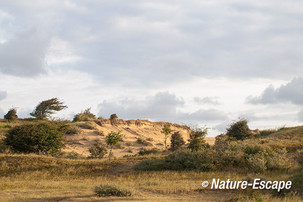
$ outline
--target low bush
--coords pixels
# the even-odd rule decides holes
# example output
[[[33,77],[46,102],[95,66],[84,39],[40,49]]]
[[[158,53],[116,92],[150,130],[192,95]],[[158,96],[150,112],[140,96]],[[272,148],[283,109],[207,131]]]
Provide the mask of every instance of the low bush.
[[[164,159],[147,159],[140,162],[134,166],[134,169],[140,171],[155,171],[166,170],[167,168],[167,166]]]
[[[87,109],[82,112],[75,115],[73,120],[74,122],[81,121],[86,121],[95,120],[96,118],[96,116],[92,113],[90,112],[91,108],[89,108]]]
[[[276,132],[278,130],[272,129],[268,129],[266,130],[261,130],[260,133],[261,138],[262,137],[267,136]]]
[[[27,153],[35,153],[54,154],[58,153],[63,146],[63,136],[67,130],[66,126],[59,123],[43,122],[44,123],[30,124],[26,124],[14,127],[9,131],[4,140],[5,144],[10,146],[13,151]]]
[[[161,152],[161,150],[157,148],[153,148],[149,149],[141,148],[141,149],[138,154],[141,155],[143,155],[156,154]]]
[[[68,135],[72,135],[79,134],[81,131],[82,130],[78,128],[80,127],[74,126],[69,126],[65,134]]]
[[[90,130],[95,129],[95,127],[92,122],[87,122],[89,123],[81,123],[77,124],[77,126],[83,129],[89,129]]]
[[[108,152],[108,151],[105,145],[99,142],[96,142],[93,147],[89,148],[90,156],[92,158],[103,158]]]
[[[97,196],[102,197],[114,196],[123,197],[131,196],[133,194],[128,190],[126,190],[118,187],[114,185],[101,184],[100,186],[95,187],[95,189],[94,191]]]
[[[152,146],[152,143],[151,143],[144,139],[139,137],[138,139],[137,137],[137,143],[145,146]]]
[[[303,196],[303,169],[302,167],[299,171],[290,178],[290,181],[292,181],[292,186],[291,191],[295,193],[296,194]]]

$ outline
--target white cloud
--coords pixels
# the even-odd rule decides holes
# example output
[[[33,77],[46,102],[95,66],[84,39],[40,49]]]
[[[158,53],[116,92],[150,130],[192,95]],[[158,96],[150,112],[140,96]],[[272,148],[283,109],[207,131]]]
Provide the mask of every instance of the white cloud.
[[[297,77],[290,81],[290,82],[275,89],[272,85],[268,86],[264,91],[261,96],[253,97],[248,97],[247,101],[252,104],[272,104],[284,102],[288,102],[299,105],[303,105],[303,90],[302,92],[303,86],[303,78],[299,77]]]

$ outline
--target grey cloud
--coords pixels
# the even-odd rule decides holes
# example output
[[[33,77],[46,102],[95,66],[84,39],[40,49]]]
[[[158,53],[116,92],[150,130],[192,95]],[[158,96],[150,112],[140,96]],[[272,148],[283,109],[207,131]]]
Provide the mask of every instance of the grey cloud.
[[[41,35],[36,29],[32,29],[22,32],[18,33],[15,37],[4,43],[0,45],[0,71],[4,73],[19,76],[34,76],[46,72],[45,65],[45,56],[48,45],[49,40],[45,36],[41,36]]]
[[[303,17],[299,8],[303,5],[298,1],[296,6],[292,6],[292,2],[283,2],[283,6],[275,2],[240,2],[232,0],[210,3],[195,1],[184,2],[179,1],[172,5],[170,1],[165,0],[149,2],[135,1],[126,4],[120,0],[107,2],[103,1],[75,1],[63,4],[61,0],[48,3],[33,1],[26,3],[5,0],[0,5],[3,9],[18,11],[13,13],[28,27],[34,20],[34,24],[49,24],[52,28],[52,34],[67,41],[74,47],[76,53],[87,60],[70,66],[82,71],[89,72],[104,82],[129,82],[128,78],[132,78],[130,83],[137,85],[161,85],[174,82],[185,81],[195,77],[226,77],[241,78],[245,77],[290,78],[296,75],[303,75],[302,62],[303,46],[303,38],[301,34],[302,21],[298,20]],[[35,68],[39,62],[31,60],[34,64],[29,74],[44,70]],[[19,68],[2,69],[3,72],[12,73],[20,72]],[[10,63],[13,68],[19,64]],[[58,64],[57,68],[67,68]]]
[[[6,98],[7,96],[7,92],[5,91],[0,91],[0,100],[2,100]]]
[[[220,104],[217,97],[194,97],[194,101],[199,104],[205,104],[218,105]]]
[[[298,120],[301,122],[303,122],[303,110],[302,110],[298,112]]]
[[[256,97],[252,97],[252,96],[247,98],[247,102],[253,104],[273,104],[278,103],[289,102],[298,105],[303,105],[303,90],[302,92],[303,86],[303,78],[299,77],[295,78],[291,81],[290,82],[275,89],[272,85],[268,86],[261,95]]]
[[[180,98],[173,94],[166,92],[162,92],[152,96],[148,96],[143,100],[134,100],[124,99],[117,102],[111,102],[105,101],[99,104],[99,108],[100,110],[99,114],[106,117],[113,113],[117,113],[119,117],[127,119],[148,119],[160,121],[186,122],[197,121],[204,121],[219,120],[226,119],[227,115],[223,112],[213,109],[209,109],[205,110],[201,109],[195,112],[191,113],[184,113],[177,110],[184,106],[184,102],[182,98]]]

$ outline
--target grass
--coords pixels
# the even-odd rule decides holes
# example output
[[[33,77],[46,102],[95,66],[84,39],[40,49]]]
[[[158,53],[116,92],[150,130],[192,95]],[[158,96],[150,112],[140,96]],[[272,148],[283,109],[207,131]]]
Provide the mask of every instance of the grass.
[[[246,192],[240,191],[235,193],[228,191],[215,191],[201,188],[201,182],[205,180],[211,181],[214,178],[239,180],[247,178],[248,173],[230,172],[203,172],[185,171],[179,172],[175,171],[143,172],[137,172],[132,170],[132,166],[140,160],[133,158],[128,158],[111,161],[106,160],[74,160],[35,155],[5,155],[1,154],[0,157],[0,195],[1,201],[57,200],[61,199],[72,200],[80,199],[86,201],[99,200],[94,191],[96,187],[100,187],[100,184],[112,186],[122,190],[126,190],[132,194],[131,199],[142,200],[179,200],[190,201],[235,199],[236,200],[251,198],[251,192]],[[273,180],[276,179],[287,179],[290,174],[282,173],[278,173],[268,172],[261,175],[255,174],[249,174],[251,178],[260,177]],[[284,198],[275,198],[267,192],[263,192],[260,197],[282,202]],[[294,198],[285,198],[291,200]]]
[[[70,157],[75,159],[68,159],[68,154],[57,157],[28,154],[0,154],[0,197],[1,201],[74,201],[126,200],[145,201],[252,201],[303,201],[298,196],[288,195],[285,197],[277,197],[270,192],[265,190],[260,191],[246,190],[215,190],[205,189],[201,187],[201,182],[205,180],[210,181],[214,178],[237,180],[260,178],[268,180],[285,180],[290,178],[296,171],[291,169],[287,171],[266,171],[261,174],[249,173],[242,170],[230,169],[223,171],[197,172],[198,171],[135,171],[132,166],[145,159],[162,159],[168,154],[162,153],[141,156],[137,155],[110,161],[106,159],[86,159],[70,154]],[[244,143],[261,144],[279,148],[285,147],[290,154],[299,148],[303,148],[303,127],[284,128],[279,130],[266,132],[264,136],[257,137],[245,140]],[[96,195],[96,187],[102,188],[103,184],[103,191],[110,187],[111,192],[116,189],[126,191],[126,193],[131,193],[131,196],[105,196],[101,198]],[[8,123],[0,120],[0,135],[3,134],[12,127],[24,123],[24,121],[17,121],[12,123]]]

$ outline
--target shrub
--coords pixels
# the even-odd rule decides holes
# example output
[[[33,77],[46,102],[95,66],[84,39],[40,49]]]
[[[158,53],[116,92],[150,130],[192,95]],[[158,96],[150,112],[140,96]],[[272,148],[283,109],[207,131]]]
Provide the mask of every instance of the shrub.
[[[303,165],[303,149],[299,150],[298,150],[296,154],[296,160],[297,160],[299,164]]]
[[[192,152],[194,151],[198,151],[206,147],[207,147],[207,145],[204,138],[207,133],[207,129],[206,128],[204,129],[198,129],[194,131],[193,130],[191,134],[190,135],[189,143],[188,147]]]
[[[13,108],[9,110],[5,116],[4,114],[4,118],[9,121],[13,121],[17,119],[18,119],[17,112],[18,111],[14,108]]]
[[[174,152],[171,154],[165,157],[165,159],[150,159],[144,160],[137,164],[134,168],[137,170],[188,170],[209,171],[214,170],[216,169],[215,165],[215,161],[216,157],[214,151],[209,149],[204,149],[206,150],[201,150],[196,152],[192,152],[188,150],[181,150]]]
[[[258,173],[260,172],[264,172],[266,169],[266,161],[264,155],[261,153],[257,153],[259,154],[251,155],[249,156],[247,160],[247,168],[251,171]]]
[[[65,134],[68,135],[72,135],[80,133],[82,131],[76,126],[69,126]]]
[[[266,161],[267,161],[266,165],[268,170],[281,170],[290,168],[291,164],[286,155],[287,155],[286,149],[284,148],[285,149],[280,149],[276,151],[269,151],[266,156]]]
[[[95,143],[93,147],[89,148],[90,156],[92,158],[102,158],[108,153],[107,149],[105,145],[99,142],[98,142],[96,143]]]
[[[150,149],[141,148],[141,150],[137,153],[140,155],[146,155],[160,153],[161,152],[158,148],[154,148]]]
[[[169,155],[165,158],[165,163],[169,169],[174,170],[189,170],[208,171],[215,170],[215,160],[216,156],[212,149],[206,149],[205,150],[201,150],[199,151],[193,152],[186,150],[181,150],[173,153]]]
[[[303,196],[303,169],[302,167],[299,171],[290,178],[290,181],[292,181],[292,186],[291,191],[302,196]]]
[[[116,186],[104,184],[100,184],[102,185],[95,187],[95,189],[94,191],[97,196],[102,197],[114,196],[123,197],[130,196],[133,194],[129,191],[124,189],[122,189]]]
[[[171,150],[174,151],[180,149],[185,143],[184,139],[183,138],[180,134],[179,132],[176,132],[172,134],[171,139]]]
[[[118,118],[117,114],[111,114],[110,116],[110,120],[117,119]]]
[[[260,132],[260,136],[263,136],[261,137],[266,136],[267,136],[276,132],[276,130],[274,129],[268,129],[266,130],[261,130]]]
[[[93,122],[87,122],[89,123],[85,123],[77,124],[77,126],[83,129],[87,129],[90,130],[95,129],[95,126],[91,123]]]
[[[66,127],[60,124],[52,123],[44,122],[46,123],[32,124],[26,124],[14,127],[9,131],[4,140],[5,144],[11,146],[12,150],[14,151],[28,153],[40,153],[40,152],[48,154],[54,154],[60,151],[63,146],[62,139],[63,141],[63,136],[66,130]]]
[[[144,139],[139,137],[138,139],[137,137],[137,143],[145,146],[152,146],[152,143],[151,143]]]
[[[231,138],[236,138],[238,140],[243,140],[251,136],[251,132],[247,124],[248,122],[247,120],[243,119],[231,124],[227,131],[226,135],[230,137]]]
[[[167,168],[164,159],[147,159],[137,163],[134,167],[134,169],[140,171],[155,171],[166,170]]]
[[[90,112],[91,108],[89,108],[87,109],[82,112],[75,115],[73,119],[74,122],[79,121],[86,121],[95,120],[96,118],[96,116],[92,113]]]

